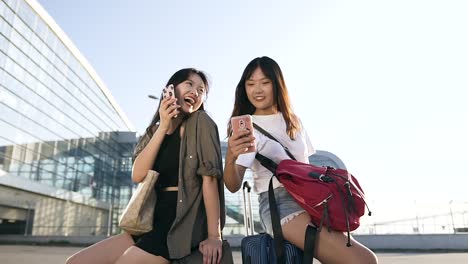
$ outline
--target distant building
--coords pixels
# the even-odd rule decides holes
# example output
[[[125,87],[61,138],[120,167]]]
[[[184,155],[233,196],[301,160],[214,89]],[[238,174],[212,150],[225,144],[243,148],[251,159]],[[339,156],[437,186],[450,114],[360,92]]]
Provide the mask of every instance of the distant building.
[[[121,208],[128,200],[132,189],[131,176],[131,157],[136,141],[135,129],[113,98],[110,92],[94,70],[60,28],[36,0],[1,0],[0,5],[0,234],[65,235],[83,235],[106,234],[112,231]]]
[[[337,156],[330,152],[321,150],[317,150],[315,154],[310,156],[309,159],[310,164],[313,164],[319,166],[328,166],[341,169],[346,169],[346,167],[344,163]]]

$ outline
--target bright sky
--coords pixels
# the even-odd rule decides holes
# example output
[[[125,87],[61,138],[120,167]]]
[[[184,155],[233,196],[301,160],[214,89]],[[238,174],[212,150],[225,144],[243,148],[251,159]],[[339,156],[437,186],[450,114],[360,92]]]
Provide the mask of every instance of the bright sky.
[[[208,110],[218,125],[223,139],[229,115],[232,110],[234,90],[244,68],[252,58],[266,55],[276,60],[282,68],[296,111],[307,129],[316,148],[334,153],[344,161],[350,171],[357,176],[372,202],[388,202],[395,198],[422,201],[438,198],[468,201],[468,173],[466,167],[468,163],[468,96],[468,1],[413,1],[405,0],[383,1],[368,0],[350,1],[149,1],[83,0],[77,1],[39,0],[97,71],[140,133],[148,124],[156,108],[156,101],[147,98],[148,93],[158,95],[171,74],[180,68],[192,66],[206,71],[211,76],[212,86],[207,105]]]

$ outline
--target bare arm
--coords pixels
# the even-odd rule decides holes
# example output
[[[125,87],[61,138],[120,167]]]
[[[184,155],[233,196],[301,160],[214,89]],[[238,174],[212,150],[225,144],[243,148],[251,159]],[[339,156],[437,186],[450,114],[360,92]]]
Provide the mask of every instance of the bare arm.
[[[225,184],[227,188],[230,192],[234,193],[240,189],[241,187],[244,176],[246,169],[245,167],[236,164],[235,162],[237,158],[233,158],[229,151],[226,154],[224,172],[224,178]]]
[[[208,238],[200,243],[199,249],[203,255],[203,263],[220,263],[222,255],[222,239],[221,234],[220,211],[220,205],[218,187],[217,179],[215,177],[207,176],[203,176],[203,182],[202,186],[204,203],[207,217]]]
[[[132,173],[132,180],[137,183],[142,181],[146,176],[147,172],[152,168],[153,164],[156,159],[162,142],[164,138],[167,131],[168,130],[164,131],[161,127],[158,127],[148,144],[144,148],[141,152],[136,158],[133,164]]]
[[[207,176],[203,176],[203,182],[202,186],[203,192],[203,197],[207,216],[208,234],[208,238],[221,238],[220,217],[220,208],[218,186],[217,180],[215,177]]]
[[[241,188],[242,183],[246,169],[245,167],[236,164],[236,161],[239,155],[246,152],[249,147],[255,144],[255,139],[252,132],[247,131],[243,131],[238,134],[234,133],[229,137],[228,142],[228,147],[225,158],[224,177],[225,184],[228,190],[233,193],[237,191]]]

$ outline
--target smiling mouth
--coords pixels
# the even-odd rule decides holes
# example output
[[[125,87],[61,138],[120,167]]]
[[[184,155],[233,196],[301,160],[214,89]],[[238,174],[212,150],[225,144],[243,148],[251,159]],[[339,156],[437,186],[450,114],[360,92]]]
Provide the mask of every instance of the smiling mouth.
[[[184,99],[185,103],[191,106],[193,106],[195,103],[196,102],[194,98],[189,97],[185,97]]]

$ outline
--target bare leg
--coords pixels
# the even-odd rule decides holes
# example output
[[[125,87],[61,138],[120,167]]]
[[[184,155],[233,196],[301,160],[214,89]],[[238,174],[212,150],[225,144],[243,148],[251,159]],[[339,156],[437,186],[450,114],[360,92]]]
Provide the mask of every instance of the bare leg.
[[[135,263],[142,264],[166,264],[170,263],[168,260],[160,256],[156,256],[149,253],[137,247],[133,246],[127,249],[123,255],[119,257],[119,259],[114,263],[117,264],[131,264]]]
[[[321,232],[317,233],[318,242],[316,247],[316,251],[314,255],[320,262],[326,264],[340,263],[375,264],[378,262],[376,255],[366,247],[352,238],[352,247],[346,247],[347,237],[344,233],[334,231],[328,232],[327,228],[323,228]],[[305,231],[310,220],[309,214],[302,213],[291,220],[282,227],[284,238],[303,250],[304,248]]]
[[[90,264],[112,264],[130,247],[135,243],[132,238],[129,234],[124,232],[124,233],[117,235],[113,236],[81,250],[73,255],[67,259],[66,264],[79,264],[83,263]]]

